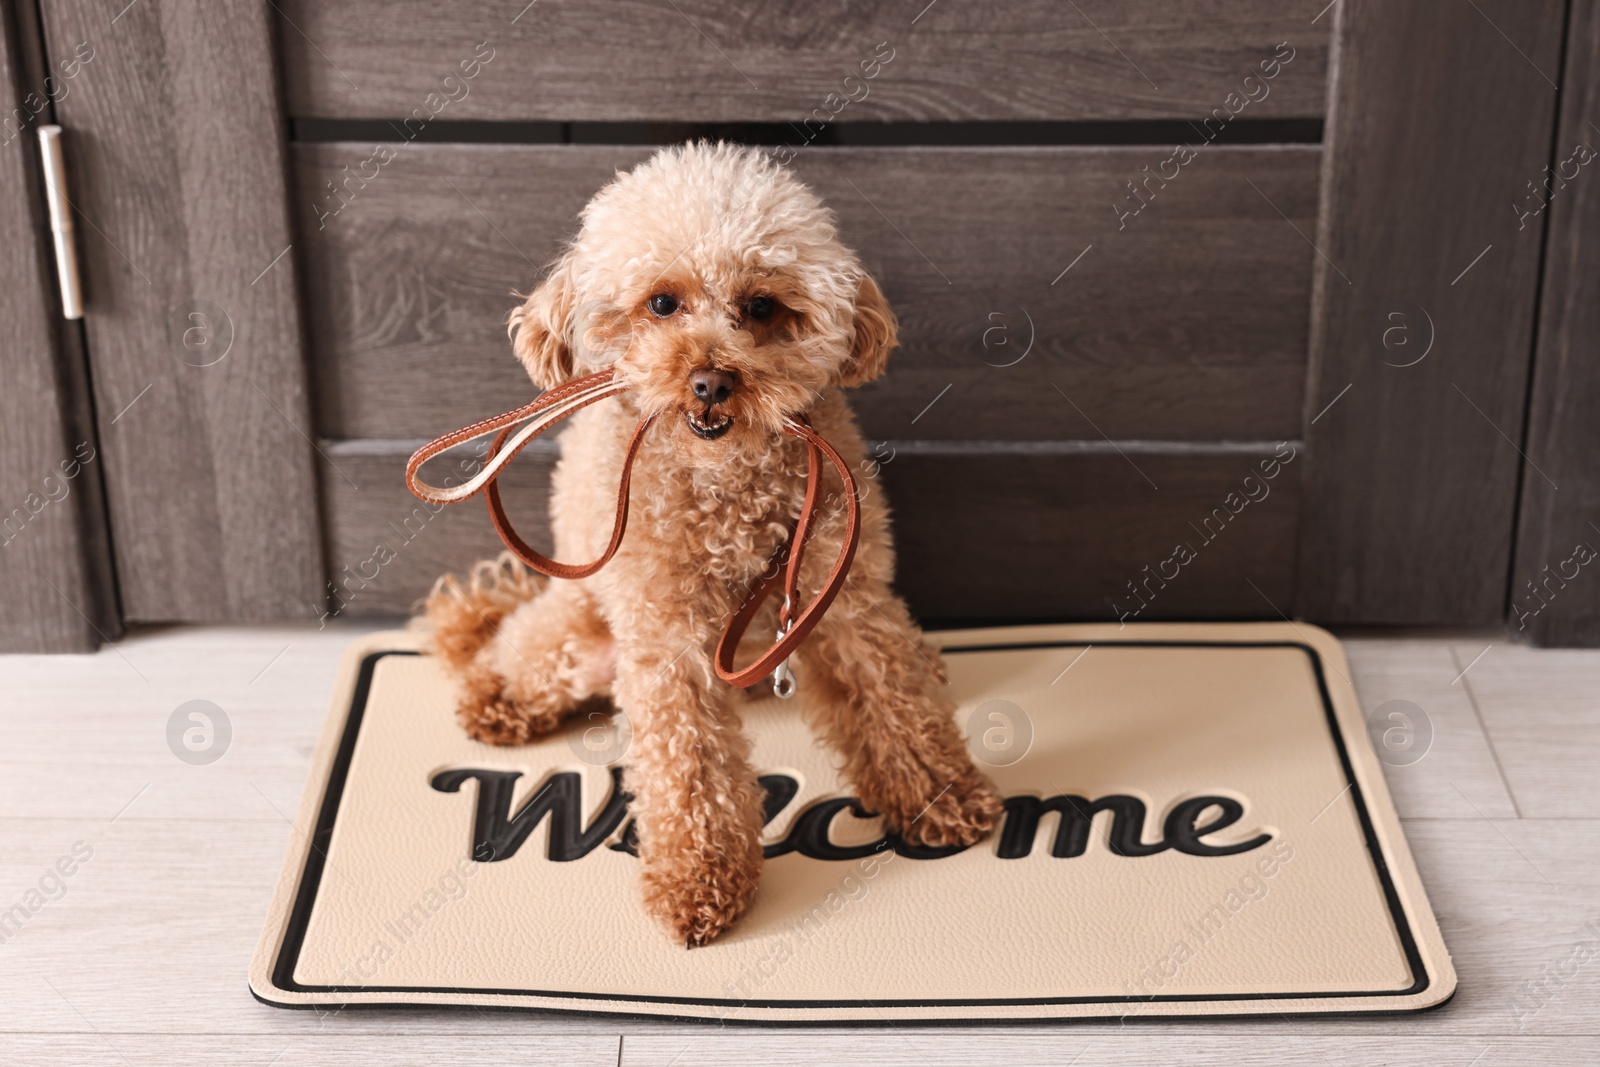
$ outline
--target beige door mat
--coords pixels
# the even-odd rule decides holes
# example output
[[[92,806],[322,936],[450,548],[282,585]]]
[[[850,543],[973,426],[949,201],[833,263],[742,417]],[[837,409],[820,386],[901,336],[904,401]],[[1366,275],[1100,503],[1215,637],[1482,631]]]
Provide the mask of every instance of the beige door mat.
[[[1005,821],[987,842],[936,859],[882,847],[880,825],[861,814],[791,701],[755,700],[745,713],[769,801],[768,860],[755,906],[731,932],[693,952],[672,943],[641,912],[619,778],[605,762],[626,746],[601,720],[581,722],[535,745],[502,749],[470,741],[454,723],[452,681],[406,634],[372,634],[348,651],[249,979],[257,997],[273,1005],[466,1005],[796,1023],[1412,1012],[1442,1004],[1455,990],[1455,975],[1395,813],[1337,640],[1318,629],[1290,624],[1023,627],[938,633],[971,749],[1008,800]]]

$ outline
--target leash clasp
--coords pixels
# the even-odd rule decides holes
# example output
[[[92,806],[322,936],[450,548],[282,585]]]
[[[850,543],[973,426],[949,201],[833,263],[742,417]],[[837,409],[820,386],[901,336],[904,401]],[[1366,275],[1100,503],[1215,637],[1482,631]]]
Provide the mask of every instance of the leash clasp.
[[[783,699],[791,699],[797,691],[797,679],[789,664],[789,657],[785,657],[774,670],[771,677],[774,696]],[[781,642],[789,633],[793,625],[793,619],[791,614],[792,600],[787,594],[780,614],[781,622],[776,635],[776,641]]]

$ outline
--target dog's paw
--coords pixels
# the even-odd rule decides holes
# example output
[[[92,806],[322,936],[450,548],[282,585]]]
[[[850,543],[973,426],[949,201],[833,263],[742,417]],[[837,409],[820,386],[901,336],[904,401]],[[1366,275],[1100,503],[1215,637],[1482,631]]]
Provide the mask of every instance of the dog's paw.
[[[529,717],[516,705],[504,699],[497,699],[487,703],[465,702],[457,707],[456,718],[470,738],[483,743],[504,746],[523,745],[554,730],[560,721]]]
[[[1003,800],[988,781],[974,769],[969,769],[951,781],[941,784],[934,782],[931,791],[903,793],[892,802],[885,802],[880,807],[889,825],[909,844],[935,849],[970,846],[984,839],[994,828],[1003,810]]]
[[[565,718],[564,709],[535,707],[511,699],[505,695],[497,678],[487,671],[475,670],[463,676],[463,694],[456,710],[457,720],[470,738],[485,743],[504,746],[526,744],[557,729]]]
[[[662,862],[659,858],[652,869],[647,869],[643,881],[644,906],[648,914],[661,926],[675,943],[694,948],[706,945],[734,924],[750,906],[756,892],[760,869],[759,844],[753,853],[714,853],[708,859],[703,855]]]

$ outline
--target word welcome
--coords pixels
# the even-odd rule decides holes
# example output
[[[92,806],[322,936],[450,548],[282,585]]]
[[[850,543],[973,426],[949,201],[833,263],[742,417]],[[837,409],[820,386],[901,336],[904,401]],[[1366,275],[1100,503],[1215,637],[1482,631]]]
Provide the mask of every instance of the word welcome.
[[[1568,582],[1578,577],[1582,568],[1597,558],[1597,552],[1588,542],[1577,544],[1570,556],[1558,563],[1555,574],[1543,573],[1552,570],[1548,563],[1541,567],[1542,578],[1537,586],[1532,578],[1525,583],[1531,596],[1526,598],[1521,593],[1512,599],[1512,607],[1518,618],[1519,630],[1526,629],[1528,620],[1536,616],[1566,588]],[[1536,602],[1537,606],[1524,608],[1523,603],[1525,599],[1530,602]],[[1558,584],[1556,589],[1549,587],[1553,579]]]
[[[1298,455],[1293,443],[1280,441],[1272,457],[1261,460],[1258,465],[1259,477],[1253,472],[1242,479],[1240,490],[1229,490],[1221,504],[1200,520],[1200,526],[1189,524],[1198,536],[1200,549],[1210,544],[1252,503],[1261,503],[1271,494],[1270,482]],[[1148,563],[1141,568],[1143,579],[1136,585],[1134,579],[1126,582],[1127,589],[1138,602],[1138,607],[1124,611],[1114,599],[1109,602],[1120,623],[1125,626],[1128,619],[1138,616],[1168,583],[1177,579],[1183,568],[1198,558],[1199,549],[1186,539],[1174,548],[1172,554],[1158,562],[1153,569]]]
[[[1252,103],[1260,103],[1270,95],[1271,88],[1269,84],[1296,55],[1296,50],[1286,41],[1278,45],[1272,57],[1258,62],[1259,77],[1254,73],[1244,76],[1240,90],[1228,93],[1220,107],[1213,108],[1210,115],[1195,129],[1204,139],[1199,145],[1183,144],[1174,147],[1172,154],[1156,165],[1154,174],[1149,164],[1141,168],[1142,180],[1137,184],[1131,179],[1125,181],[1129,195],[1111,205],[1119,221],[1118,231],[1125,229],[1127,220],[1139,215],[1160,190],[1182,173],[1182,169],[1197,158],[1200,150],[1208,146]],[[1129,203],[1135,205],[1130,209],[1122,205]],[[1151,189],[1151,182],[1156,182],[1157,188]]]
[[[1512,203],[1513,210],[1519,221],[1519,231],[1525,228],[1527,220],[1541,214],[1553,199],[1556,191],[1563,188],[1579,174],[1581,167],[1595,158],[1596,152],[1585,142],[1574,147],[1571,155],[1553,166],[1545,166],[1538,186],[1531,180],[1526,183],[1530,191],[1521,201]],[[1524,206],[1531,202],[1535,206],[1531,207]],[[1570,173],[1565,169],[1570,166]]]
[[[404,139],[399,148],[411,143],[450,103],[463,101],[470,93],[469,82],[481,72],[482,66],[492,61],[496,50],[485,40],[475,47],[473,58],[461,60],[454,69],[460,71],[460,78],[453,72],[439,79],[444,92],[430,92],[419,107],[413,109],[410,116],[403,120],[397,130]],[[380,176],[383,168],[397,158],[397,150],[388,143],[374,145],[373,153],[357,164],[357,170],[353,175],[348,164],[343,166],[344,175],[337,184],[331,179],[326,182],[328,194],[312,205],[320,230],[325,228],[327,220],[340,214],[366,185]],[[338,204],[329,211],[326,204]]]
[[[777,150],[772,157],[782,164],[787,164],[795,158],[800,148],[811,144],[823,129],[852,103],[864,101],[870,93],[868,82],[880,75],[882,68],[894,60],[896,50],[887,41],[879,43],[871,56],[857,64],[862,76],[848,75],[842,81],[843,93],[831,92],[827,94],[821,107],[813,109],[810,114],[800,125],[790,124],[805,139],[800,146],[786,145]],[[811,125],[814,118],[820,123],[814,131]]]
[[[58,503],[70,495],[72,480],[76,478],[84,466],[96,459],[96,450],[87,442],[82,442],[74,450],[73,457],[61,461],[55,470],[45,476],[40,483],[43,495],[36,491],[29,491],[20,506],[14,508],[0,520],[0,529],[4,531],[0,547],[8,546],[32,520],[37,518],[51,503]]]
[[[1131,979],[1124,984],[1127,991],[1134,995],[1149,995],[1152,982],[1158,989],[1175,981],[1185,966],[1222,931],[1232,918],[1268,895],[1270,882],[1294,857],[1294,847],[1286,841],[1278,841],[1269,853],[1258,857],[1253,865],[1220,900],[1187,925],[1181,936],[1173,942],[1166,953],[1141,970],[1136,984]]]
[[[1049,853],[1053,858],[1072,858],[1085,854],[1096,815],[1111,812],[1110,850],[1121,858],[1139,858],[1171,850],[1198,857],[1229,856],[1260,848],[1273,838],[1266,832],[1233,844],[1212,844],[1202,840],[1237,823],[1245,811],[1242,803],[1228,796],[1196,796],[1174,803],[1164,821],[1162,839],[1145,843],[1146,805],[1135,796],[1111,795],[1094,800],[1076,795],[1039,796],[1021,795],[1006,798],[996,856],[1001,859],[1020,859],[1031,855],[1042,817],[1054,813],[1059,819]],[[454,794],[470,779],[478,782],[470,857],[479,862],[499,862],[513,857],[540,823],[549,818],[546,858],[557,863],[579,860],[618,835],[608,848],[637,856],[637,835],[626,809],[631,797],[622,787],[622,768],[613,767],[611,797],[586,827],[582,824],[581,776],[575,772],[551,773],[513,815],[510,807],[519,771],[467,768],[444,770],[430,780],[434,790]],[[843,811],[860,820],[875,818],[855,796],[821,798],[800,811],[784,840],[763,846],[767,859],[794,853],[816,860],[853,862],[891,850],[897,855],[923,860],[947,858],[970,846],[928,847],[910,844],[894,833],[862,845],[839,845],[831,839],[831,825]],[[757,779],[765,791],[765,826],[792,803],[800,784],[792,777],[773,773]]]
[[[0,945],[19,935],[23,926],[48,903],[63,898],[68,890],[68,880],[86,863],[93,858],[94,850],[86,841],[78,840],[73,843],[69,853],[62,856],[42,873],[34,886],[26,890],[21,899],[0,915]]]
[[[24,131],[54,101],[64,100],[71,89],[68,84],[95,55],[95,49],[86,42],[80,42],[74,49],[72,57],[63,57],[56,65],[60,77],[45,76],[42,93],[30,90],[22,99],[19,107],[13,109],[5,121],[6,136],[3,143],[8,144]]]

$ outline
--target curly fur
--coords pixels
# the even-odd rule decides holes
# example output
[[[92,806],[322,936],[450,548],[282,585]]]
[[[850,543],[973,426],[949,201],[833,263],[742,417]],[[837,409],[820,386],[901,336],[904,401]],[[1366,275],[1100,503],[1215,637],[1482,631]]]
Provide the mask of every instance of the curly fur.
[[[795,670],[817,731],[837,752],[864,801],[908,841],[932,846],[971,845],[989,832],[1002,809],[999,797],[970,761],[945,693],[942,666],[890,585],[894,568],[888,513],[842,390],[879,377],[896,342],[896,320],[876,283],[837,238],[832,215],[798,179],[755,150],[701,143],[663,151],[599,192],[584,211],[581,232],[509,321],[515,351],[536,383],[548,388],[609,363],[632,389],[620,399],[580,410],[562,434],[551,509],[558,558],[591,560],[608,541],[623,454],[642,415],[658,416],[634,468],[628,533],[611,564],[590,579],[541,585],[507,557],[479,564],[466,584],[442,578],[424,607],[434,646],[463,682],[458,718],[473,737],[499,744],[524,743],[607,698],[630,719],[634,740],[626,780],[637,825],[645,906],[673,938],[691,947],[709,942],[747,909],[760,881],[762,796],[740,726],[737,693],[715,676],[711,655],[726,622],[787,535],[803,497],[805,450],[780,430],[785,414],[804,411],[859,473],[863,496],[860,543],[848,585],[796,655]],[[802,590],[817,590],[844,534],[837,495],[819,518],[802,567]],[[733,374],[733,394],[711,408],[694,396],[687,376],[707,366]],[[685,419],[730,417],[725,435],[706,441]],[[758,294],[778,301],[777,314],[757,322],[746,309]],[[675,314],[658,318],[647,302],[662,293],[680,302]],[[751,632],[772,632],[772,605]]]

